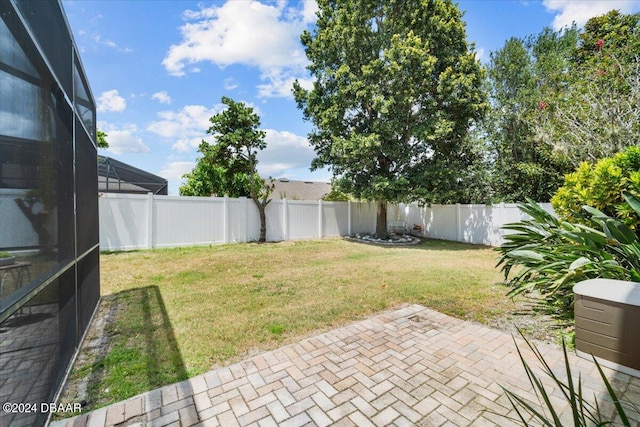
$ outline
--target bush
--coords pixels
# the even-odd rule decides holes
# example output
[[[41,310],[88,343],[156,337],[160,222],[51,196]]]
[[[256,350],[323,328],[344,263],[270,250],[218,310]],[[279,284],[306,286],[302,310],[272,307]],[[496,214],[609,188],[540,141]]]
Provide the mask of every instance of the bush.
[[[498,264],[512,290],[507,295],[512,296],[533,292],[539,293],[543,299],[543,303],[560,319],[573,318],[573,285],[579,281],[598,277],[640,282],[640,239],[632,229],[619,220],[611,217],[596,209],[587,206],[583,207],[593,227],[582,224],[576,224],[557,218],[545,211],[536,203],[529,199],[527,203],[519,204],[520,209],[532,219],[504,225],[503,229],[513,233],[504,236],[505,242],[497,250],[501,253]],[[636,215],[640,215],[640,201],[626,192],[624,198]],[[519,267],[515,275],[509,279],[510,272],[515,271]]]
[[[330,193],[325,194],[322,198],[323,201],[327,201],[340,202],[349,201],[350,199],[349,195],[346,194],[334,188],[331,189]]]
[[[561,218],[571,222],[590,224],[588,213],[581,208],[585,205],[593,207],[612,217],[620,219],[626,224],[634,228],[640,224],[640,215],[632,209],[621,194],[626,191],[636,196],[640,196],[640,147],[630,147],[610,158],[602,159],[595,164],[584,162],[572,173],[566,175],[564,185],[558,189],[551,202],[555,211]]]

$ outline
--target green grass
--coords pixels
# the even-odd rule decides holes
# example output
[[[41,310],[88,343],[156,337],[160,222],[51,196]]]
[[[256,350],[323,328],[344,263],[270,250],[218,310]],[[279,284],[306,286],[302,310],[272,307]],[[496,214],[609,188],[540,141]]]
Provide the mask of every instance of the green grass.
[[[101,254],[101,286],[104,299],[116,305],[114,320],[107,328],[109,337],[108,351],[88,366],[75,368],[74,376],[92,375],[95,379],[90,386],[91,409],[173,382],[200,374],[222,364],[228,364],[255,353],[279,347],[308,335],[336,327],[406,303],[418,303],[456,317],[483,322],[500,315],[514,306],[505,296],[506,288],[497,284],[501,278],[495,267],[495,253],[488,247],[430,240],[414,247],[392,248],[367,245],[335,239],[313,241],[231,245]]]

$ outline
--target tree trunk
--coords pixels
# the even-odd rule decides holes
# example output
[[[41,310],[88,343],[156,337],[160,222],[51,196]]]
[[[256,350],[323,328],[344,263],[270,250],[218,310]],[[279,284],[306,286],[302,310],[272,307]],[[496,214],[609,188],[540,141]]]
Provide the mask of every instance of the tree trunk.
[[[260,233],[259,242],[262,243],[266,242],[266,216],[265,212],[266,204],[263,204],[258,202],[254,200],[258,209],[259,213],[260,223]]]
[[[381,239],[388,239],[387,226],[387,202],[382,200],[378,202],[377,214],[376,229],[376,236]]]

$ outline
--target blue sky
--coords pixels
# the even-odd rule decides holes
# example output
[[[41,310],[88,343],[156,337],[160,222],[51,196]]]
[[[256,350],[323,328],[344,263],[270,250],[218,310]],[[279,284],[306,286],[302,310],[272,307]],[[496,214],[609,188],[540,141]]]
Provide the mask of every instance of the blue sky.
[[[297,78],[304,84],[310,84],[311,80],[305,69],[307,61],[298,37],[302,30],[313,28],[316,1],[218,0],[214,1],[130,0],[63,0],[64,7],[98,106],[98,127],[107,133],[110,148],[100,153],[169,179],[169,194],[177,194],[182,175],[191,170],[197,157],[197,146],[206,135],[210,117],[221,110],[220,98],[225,95],[253,106],[261,117],[262,127],[267,133],[267,147],[259,156],[259,171],[263,176],[318,181],[330,181],[330,172],[323,170],[309,172],[309,166],[314,155],[305,138],[311,126],[304,121],[291,95],[291,82]],[[535,1],[511,0],[459,0],[459,8],[465,12],[468,40],[475,43],[478,55],[486,64],[490,52],[500,49],[508,38],[536,34],[546,26],[558,29],[574,21],[581,26],[590,18],[616,8],[628,14],[640,11],[640,1],[553,0]]]

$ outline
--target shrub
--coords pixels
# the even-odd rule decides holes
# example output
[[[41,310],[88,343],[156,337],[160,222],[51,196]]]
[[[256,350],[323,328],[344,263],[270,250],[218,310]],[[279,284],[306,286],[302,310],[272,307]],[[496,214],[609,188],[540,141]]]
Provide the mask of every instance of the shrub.
[[[349,195],[346,194],[334,188],[331,189],[330,193],[325,194],[322,198],[322,200],[327,201],[332,201],[336,202],[349,201],[350,199]]]
[[[573,285],[579,281],[599,277],[640,282],[640,240],[631,228],[619,220],[609,216],[599,210],[587,206],[583,207],[594,227],[581,224],[575,224],[555,217],[543,209],[531,199],[519,206],[531,219],[505,225],[503,229],[512,232],[504,237],[505,241],[497,250],[501,254],[497,266],[501,266],[508,284],[512,287],[509,296],[535,291],[541,295],[544,304],[557,316],[564,319],[573,318]],[[635,213],[640,216],[640,201],[626,192],[623,197]],[[508,277],[513,270],[515,275]]]
[[[621,194],[626,191],[636,196],[640,196],[640,147],[633,146],[628,148],[612,157],[603,159],[594,164],[584,162],[572,173],[566,175],[564,185],[558,189],[551,202],[556,213],[562,218],[568,221],[589,224],[589,214],[581,208],[585,205],[593,207],[614,218],[618,218],[628,225],[635,228],[640,222],[640,215],[631,209]]]

